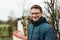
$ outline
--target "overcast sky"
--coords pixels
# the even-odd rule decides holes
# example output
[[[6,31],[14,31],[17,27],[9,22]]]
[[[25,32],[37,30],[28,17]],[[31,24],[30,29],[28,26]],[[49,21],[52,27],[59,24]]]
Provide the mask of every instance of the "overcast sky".
[[[25,0],[25,3],[24,2],[24,0],[0,0],[0,20],[4,20],[4,21],[8,20],[8,16],[19,17],[21,17],[23,14],[22,15],[23,11],[23,2],[25,5],[24,7],[25,9],[29,9],[33,4],[37,4],[43,7],[44,7],[43,0]],[[13,13],[13,14],[12,15],[12,13]]]

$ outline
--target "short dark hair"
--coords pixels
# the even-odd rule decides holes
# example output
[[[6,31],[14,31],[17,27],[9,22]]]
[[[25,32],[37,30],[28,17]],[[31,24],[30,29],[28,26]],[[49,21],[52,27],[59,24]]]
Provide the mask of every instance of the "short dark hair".
[[[31,9],[36,8],[34,9],[39,9],[41,13],[42,11],[43,13],[41,6],[37,5],[33,5],[31,8]]]

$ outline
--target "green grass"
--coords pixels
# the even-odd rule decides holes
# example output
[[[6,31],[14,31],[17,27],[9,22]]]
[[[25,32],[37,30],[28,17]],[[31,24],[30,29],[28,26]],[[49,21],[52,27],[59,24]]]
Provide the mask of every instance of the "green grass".
[[[0,35],[7,36],[7,37],[4,37],[0,36],[0,40],[13,40],[11,35],[11,37],[9,37],[8,38],[9,32],[8,29],[9,31],[8,27],[12,27],[14,29],[12,31],[16,30],[16,27],[12,26],[14,25],[10,26],[9,24],[0,24]]]
[[[0,37],[0,40],[13,40],[11,37],[3,38]]]
[[[9,27],[11,25],[7,24],[0,24],[0,27]]]

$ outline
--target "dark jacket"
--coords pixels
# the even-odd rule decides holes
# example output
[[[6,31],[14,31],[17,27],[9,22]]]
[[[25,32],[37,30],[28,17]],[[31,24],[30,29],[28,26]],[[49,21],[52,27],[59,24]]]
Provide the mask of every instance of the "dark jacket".
[[[55,30],[51,27],[44,17],[41,17],[37,22],[31,21],[31,24],[29,25],[28,34],[28,40],[56,40],[56,34]]]

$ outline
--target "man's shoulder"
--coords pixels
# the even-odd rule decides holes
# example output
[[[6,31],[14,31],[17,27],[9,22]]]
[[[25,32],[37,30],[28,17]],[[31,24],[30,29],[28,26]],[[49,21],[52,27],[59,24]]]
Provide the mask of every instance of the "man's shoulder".
[[[33,23],[29,24],[29,27],[34,26],[31,24]]]
[[[41,28],[40,30],[42,30],[40,31],[44,33],[50,31],[48,30],[54,31],[54,29],[50,24],[46,23],[44,23]]]
[[[31,23],[28,28],[30,29],[33,25],[31,24],[33,23]]]
[[[47,23],[43,23],[42,26],[41,30],[42,29],[45,30],[53,29],[53,27],[51,25]]]
[[[48,28],[52,27],[49,23],[43,23],[42,26],[45,27],[50,27]]]

